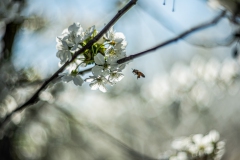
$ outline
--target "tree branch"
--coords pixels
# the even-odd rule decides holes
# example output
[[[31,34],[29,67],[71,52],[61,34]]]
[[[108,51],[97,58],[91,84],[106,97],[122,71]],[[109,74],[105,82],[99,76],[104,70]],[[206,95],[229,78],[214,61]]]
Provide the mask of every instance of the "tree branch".
[[[32,105],[37,102],[38,102],[39,99],[38,98],[40,92],[46,88],[49,84],[51,82],[56,78],[58,77],[58,74],[62,72],[65,68],[67,66],[72,62],[73,62],[78,55],[88,49],[103,36],[103,34],[107,32],[112,25],[119,20],[121,16],[122,16],[132,7],[136,4],[137,0],[131,0],[127,5],[120,10],[118,12],[106,26],[90,41],[81,49],[75,53],[72,57],[72,60],[67,62],[59,69],[47,80],[43,83],[41,87],[37,90],[31,98],[19,107],[17,108],[5,117],[5,118],[0,124],[0,130],[3,134],[4,133],[4,129],[6,125],[10,120],[11,116],[15,113],[19,111],[21,111],[26,108],[30,105]]]
[[[192,33],[205,28],[210,27],[210,26],[215,24],[223,17],[224,17],[226,12],[224,10],[223,12],[212,20],[208,22],[202,24],[186,31],[182,33],[176,37],[162,43],[156,46],[144,51],[137,53],[121,59],[116,62],[119,64],[121,64],[129,61],[144,55],[149,52],[151,52],[165,46],[170,44],[191,34]]]

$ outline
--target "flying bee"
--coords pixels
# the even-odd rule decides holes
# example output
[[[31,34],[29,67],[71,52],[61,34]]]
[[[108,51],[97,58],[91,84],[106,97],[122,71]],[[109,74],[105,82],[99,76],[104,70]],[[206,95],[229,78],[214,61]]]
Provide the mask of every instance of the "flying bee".
[[[137,79],[141,77],[145,78],[145,75],[143,73],[136,69],[133,69],[132,73],[133,72],[136,76],[137,74]]]

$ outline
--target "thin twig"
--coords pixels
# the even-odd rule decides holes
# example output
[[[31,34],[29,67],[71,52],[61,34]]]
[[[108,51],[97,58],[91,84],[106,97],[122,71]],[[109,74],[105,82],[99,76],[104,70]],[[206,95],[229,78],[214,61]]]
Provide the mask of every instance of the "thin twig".
[[[210,21],[197,26],[182,33],[176,37],[162,43],[156,46],[144,51],[137,53],[121,59],[116,62],[119,64],[121,64],[129,61],[144,55],[147,53],[151,52],[165,46],[170,44],[189,35],[194,32],[211,26],[212,25],[216,24],[222,17],[224,17],[226,12],[224,10],[223,12],[212,20]]]
[[[75,53],[72,57],[72,60],[67,62],[58,70],[47,80],[43,83],[41,87],[37,90],[31,98],[19,107],[17,108],[5,117],[5,119],[1,122],[0,127],[0,131],[4,132],[4,129],[6,125],[10,120],[11,116],[15,113],[19,111],[21,111],[26,108],[30,105],[32,105],[37,102],[38,102],[39,99],[38,98],[40,92],[46,88],[49,84],[51,82],[58,77],[59,73],[61,73],[65,68],[67,66],[72,62],[73,62],[78,55],[88,49],[103,36],[103,34],[107,32],[111,26],[115,24],[120,18],[122,16],[132,7],[136,4],[137,0],[131,0],[125,7],[118,11],[118,12],[106,26],[90,41],[81,49]]]

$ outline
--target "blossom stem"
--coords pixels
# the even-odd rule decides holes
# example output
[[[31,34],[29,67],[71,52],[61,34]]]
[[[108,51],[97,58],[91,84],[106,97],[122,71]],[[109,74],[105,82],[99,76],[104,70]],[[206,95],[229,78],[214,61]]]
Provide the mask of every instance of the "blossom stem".
[[[170,44],[191,34],[192,33],[205,28],[210,27],[210,26],[215,24],[223,17],[224,17],[226,12],[224,10],[223,12],[212,20],[208,22],[202,24],[192,28],[182,33],[176,37],[159,44],[158,45],[146,50],[129,56],[118,60],[117,63],[120,64],[127,62],[144,55],[148,53],[153,51]]]
[[[137,0],[132,0],[127,4],[120,10],[118,12],[103,29],[90,41],[82,48],[78,51],[72,56],[72,60],[67,62],[52,75],[49,79],[45,81],[39,89],[34,93],[30,99],[20,106],[7,115],[4,120],[0,123],[0,135],[4,133],[4,129],[7,124],[9,123],[11,118],[14,113],[19,112],[31,105],[32,105],[39,101],[39,99],[38,97],[40,92],[46,88],[49,84],[51,82],[58,77],[59,73],[60,73],[71,63],[77,58],[77,56],[84,52],[86,49],[90,49],[92,45],[100,39],[109,29],[112,26],[132,7],[136,4]]]
[[[79,75],[84,74],[86,72],[90,72],[91,71],[93,67],[91,67],[89,68],[78,72]]]

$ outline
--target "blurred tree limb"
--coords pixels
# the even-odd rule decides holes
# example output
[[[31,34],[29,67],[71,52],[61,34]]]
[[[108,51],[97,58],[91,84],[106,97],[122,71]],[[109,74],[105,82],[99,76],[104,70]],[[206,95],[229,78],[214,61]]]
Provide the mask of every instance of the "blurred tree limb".
[[[82,127],[86,127],[94,132],[97,132],[101,134],[112,143],[119,147],[120,148],[135,160],[135,159],[152,160],[164,160],[162,159],[152,158],[152,157],[145,155],[131,148],[130,147],[106,132],[98,126],[95,124],[89,122],[85,122],[88,124],[84,124],[78,121],[70,112],[63,108],[57,107],[56,109],[63,113],[63,114],[67,116],[68,119],[72,121],[72,122],[82,126]]]

